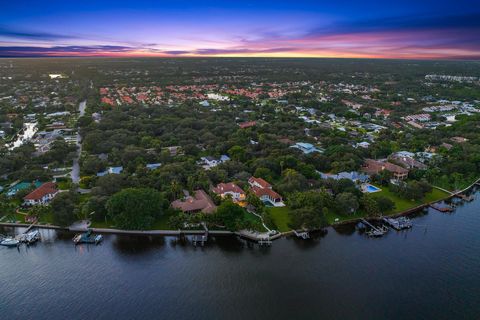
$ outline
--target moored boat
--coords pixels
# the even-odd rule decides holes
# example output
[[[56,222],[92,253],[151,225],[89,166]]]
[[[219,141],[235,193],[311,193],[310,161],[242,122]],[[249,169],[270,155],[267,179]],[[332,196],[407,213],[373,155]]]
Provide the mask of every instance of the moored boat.
[[[13,247],[14,246],[18,246],[20,242],[18,240],[11,237],[10,237],[3,239],[0,243],[0,245],[5,246]]]
[[[89,230],[85,233],[81,234],[76,234],[73,239],[73,241],[75,244],[86,243],[96,244],[100,243],[103,239],[103,236],[101,235],[93,235],[91,230]]]
[[[388,223],[391,227],[397,230],[399,230],[408,229],[412,227],[412,223],[411,220],[405,217],[401,217],[397,218],[383,218],[384,221]]]
[[[40,232],[37,230],[33,230],[35,231],[28,232],[25,236],[25,240],[24,240],[27,244],[31,244],[36,242],[36,241],[40,240]]]

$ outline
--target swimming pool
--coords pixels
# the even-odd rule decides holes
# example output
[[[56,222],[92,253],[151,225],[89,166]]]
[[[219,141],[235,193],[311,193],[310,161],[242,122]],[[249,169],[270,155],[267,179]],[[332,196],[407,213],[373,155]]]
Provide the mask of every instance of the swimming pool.
[[[381,189],[377,187],[370,184],[365,184],[367,185],[364,185],[362,189],[363,189],[363,192],[373,193],[381,191]]]

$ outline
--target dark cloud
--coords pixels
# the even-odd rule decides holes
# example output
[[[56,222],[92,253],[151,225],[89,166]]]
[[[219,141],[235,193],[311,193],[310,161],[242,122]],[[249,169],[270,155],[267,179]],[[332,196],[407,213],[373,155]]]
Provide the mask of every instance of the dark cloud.
[[[63,54],[66,56],[74,54],[77,55],[101,54],[109,52],[110,53],[118,53],[129,52],[133,50],[133,47],[122,46],[101,45],[97,46],[58,46],[48,47],[26,46],[6,46],[0,47],[0,57],[32,57],[36,56],[40,57],[47,56],[60,56]]]
[[[191,51],[179,50],[173,50],[169,51],[159,51],[168,55],[178,55],[191,54]]]
[[[5,26],[0,26],[0,36],[5,37],[18,39],[33,40],[51,41],[58,40],[72,39],[77,38],[76,36],[50,33],[20,30],[13,29]]]

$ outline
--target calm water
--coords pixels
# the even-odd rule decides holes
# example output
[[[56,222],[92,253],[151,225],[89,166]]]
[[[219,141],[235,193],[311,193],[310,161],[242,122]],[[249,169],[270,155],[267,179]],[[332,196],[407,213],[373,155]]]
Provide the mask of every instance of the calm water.
[[[329,229],[328,234],[311,241],[302,241],[292,238],[275,241],[271,248],[252,247],[234,238],[216,238],[206,248],[194,248],[191,244],[178,242],[173,238],[141,238],[108,236],[101,246],[73,246],[70,234],[59,234],[53,231],[42,231],[43,241],[32,247],[0,248],[0,319],[186,319],[453,319],[480,319],[480,193],[476,194],[478,200],[459,207],[454,214],[445,214],[433,211],[417,216],[412,230],[404,232],[391,231],[382,239],[369,239],[351,227],[345,227],[340,230]],[[0,233],[14,231],[3,229]]]

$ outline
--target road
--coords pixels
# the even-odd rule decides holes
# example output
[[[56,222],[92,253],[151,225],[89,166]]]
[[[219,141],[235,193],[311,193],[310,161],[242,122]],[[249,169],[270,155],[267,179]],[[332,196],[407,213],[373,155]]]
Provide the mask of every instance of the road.
[[[72,183],[77,184],[80,182],[80,167],[79,162],[82,149],[81,137],[79,132],[79,128],[77,128],[78,132],[77,133],[77,153],[74,159],[73,160],[73,164],[71,173],[71,177]],[[81,102],[80,101],[78,109],[80,116],[84,116],[86,107],[86,100]]]

